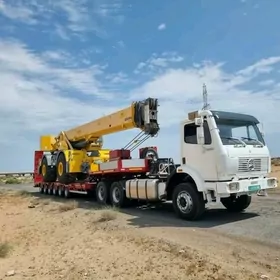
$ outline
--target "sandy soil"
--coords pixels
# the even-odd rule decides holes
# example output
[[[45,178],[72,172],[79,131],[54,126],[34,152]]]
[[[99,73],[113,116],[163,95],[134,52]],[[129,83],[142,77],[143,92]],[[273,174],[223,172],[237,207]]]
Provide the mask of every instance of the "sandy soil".
[[[53,200],[49,198],[41,198],[22,192],[3,191],[0,195],[0,279],[38,279],[43,280],[70,279],[74,280],[85,279],[141,279],[145,280],[170,279],[214,279],[218,280],[237,279],[251,280],[260,279],[280,279],[280,246],[261,243],[251,240],[231,237],[214,230],[191,228],[137,227],[130,224],[131,215],[127,215],[110,208],[106,209],[79,206],[79,201],[71,200]]]

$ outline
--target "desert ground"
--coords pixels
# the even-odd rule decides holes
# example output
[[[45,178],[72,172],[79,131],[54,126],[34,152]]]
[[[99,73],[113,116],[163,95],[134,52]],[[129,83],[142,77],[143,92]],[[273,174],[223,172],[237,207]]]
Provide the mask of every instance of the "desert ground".
[[[141,279],[148,280],[167,279],[230,280],[280,279],[280,193],[279,189],[269,193],[267,197],[254,196],[252,204],[244,214],[229,214],[223,208],[209,209],[204,220],[197,222],[188,222],[177,219],[168,205],[154,209],[142,207],[119,210],[112,208],[100,208],[93,202],[81,196],[66,200],[40,194],[25,180],[23,184],[18,184],[14,181],[0,186],[0,279],[13,279],[17,280],[28,279],[52,280],[61,279],[77,280],[82,279]],[[280,165],[274,162],[272,175],[280,177]]]

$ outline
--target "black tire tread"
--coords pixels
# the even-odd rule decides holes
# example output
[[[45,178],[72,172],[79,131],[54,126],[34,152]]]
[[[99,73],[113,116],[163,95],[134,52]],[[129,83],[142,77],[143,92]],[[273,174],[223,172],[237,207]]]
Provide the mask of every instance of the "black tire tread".
[[[41,165],[41,168],[44,164],[46,167],[46,173],[44,177],[42,174],[43,178],[43,182],[55,182],[56,180],[56,169],[48,165],[48,162],[46,157],[43,157]]]
[[[57,172],[57,178],[60,183],[67,184],[73,183],[75,180],[76,179],[70,176],[70,175],[66,173],[66,162],[65,155],[61,152],[58,157],[57,159],[56,168],[58,168],[59,161],[60,162],[64,163],[63,164],[64,169],[63,173],[65,173],[61,176],[60,177],[57,170],[56,174]]]
[[[122,181],[116,181],[112,183],[110,189],[110,199],[113,206],[121,208],[124,208],[128,203],[127,199],[125,195],[125,190],[124,192],[123,186],[124,182]],[[113,189],[116,187],[118,187],[120,191],[122,196],[119,203],[118,204],[114,203],[113,196]]]
[[[229,212],[241,212],[248,208],[251,203],[251,196],[247,195],[243,195],[235,199],[234,201],[231,197],[221,199],[221,202],[224,206]]]
[[[107,180],[103,180],[99,182],[96,187],[96,199],[99,204],[103,205],[110,204],[110,190],[111,182]],[[106,194],[105,200],[103,201],[100,200],[98,194],[99,189],[100,185],[101,185],[105,186]]]
[[[205,211],[205,203],[202,194],[197,191],[196,186],[189,182],[184,182],[179,184],[175,187],[175,188],[173,192],[173,199],[172,199],[175,212],[181,219],[192,221],[199,220],[202,216]],[[194,207],[193,209],[194,210],[189,213],[182,213],[177,206],[177,195],[183,190],[188,192],[192,198]]]

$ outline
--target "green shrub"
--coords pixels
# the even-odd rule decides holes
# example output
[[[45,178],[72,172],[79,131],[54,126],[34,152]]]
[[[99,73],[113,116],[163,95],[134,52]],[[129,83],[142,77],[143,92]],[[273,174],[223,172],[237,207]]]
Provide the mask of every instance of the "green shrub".
[[[7,184],[20,184],[21,182],[19,179],[15,178],[9,178],[4,182]]]

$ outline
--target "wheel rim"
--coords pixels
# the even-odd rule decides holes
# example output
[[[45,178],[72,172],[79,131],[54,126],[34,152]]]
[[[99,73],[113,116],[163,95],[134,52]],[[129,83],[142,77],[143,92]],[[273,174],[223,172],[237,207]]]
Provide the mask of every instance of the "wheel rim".
[[[177,205],[180,211],[185,214],[190,213],[193,208],[193,202],[191,197],[189,193],[185,191],[183,191],[179,193],[177,197]]]
[[[61,162],[59,162],[58,167],[58,172],[59,176],[62,176],[63,174],[63,163]]]
[[[102,185],[100,188],[99,186],[98,193],[98,197],[100,201],[104,201],[105,199],[105,189]]]
[[[121,196],[121,195],[120,191],[118,187],[114,187],[116,188],[113,188],[112,195],[113,201],[117,203],[119,203]]]
[[[42,168],[42,176],[45,176],[47,171],[46,165],[43,165]]]
[[[69,190],[67,189],[65,189],[64,194],[65,197],[68,197],[69,195]]]
[[[62,189],[60,187],[58,191],[59,196],[63,195],[62,194]]]

